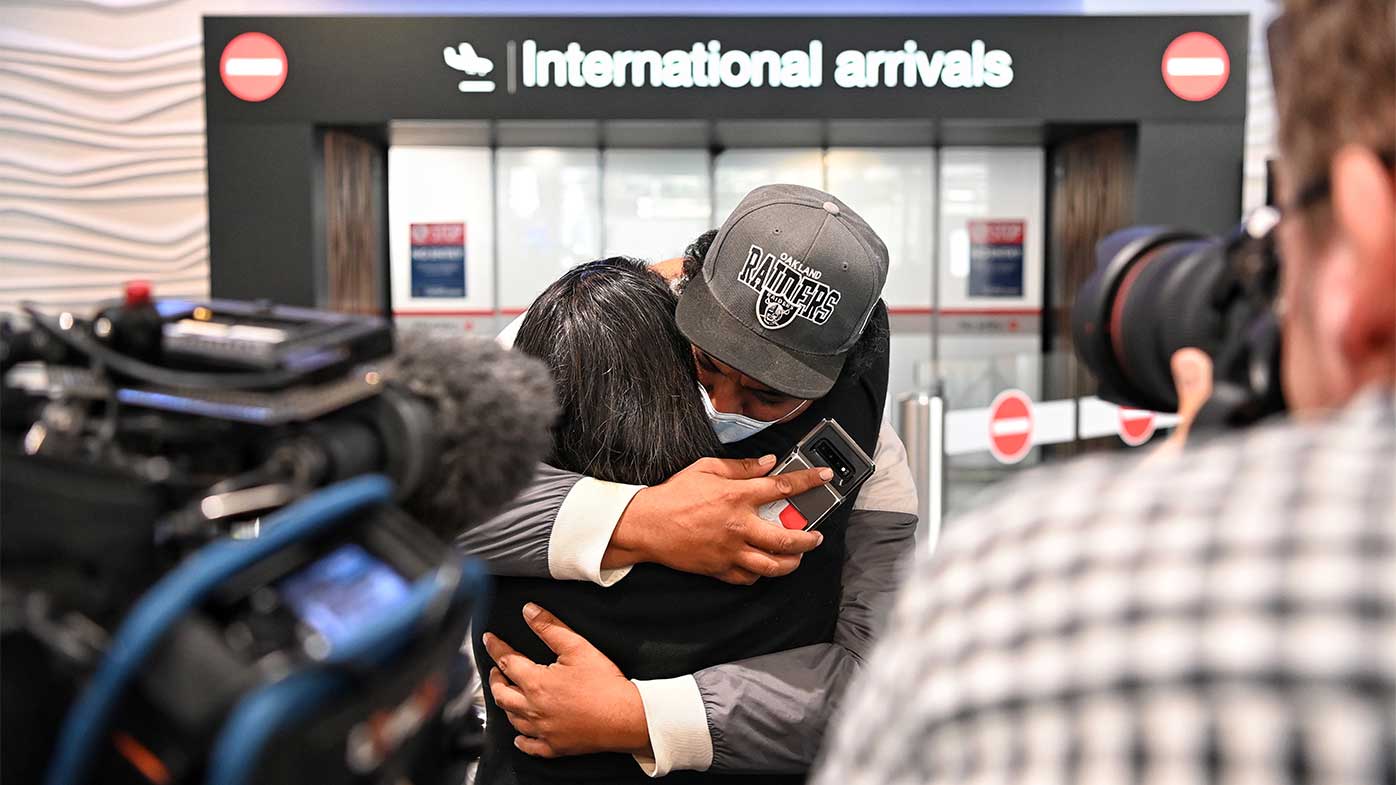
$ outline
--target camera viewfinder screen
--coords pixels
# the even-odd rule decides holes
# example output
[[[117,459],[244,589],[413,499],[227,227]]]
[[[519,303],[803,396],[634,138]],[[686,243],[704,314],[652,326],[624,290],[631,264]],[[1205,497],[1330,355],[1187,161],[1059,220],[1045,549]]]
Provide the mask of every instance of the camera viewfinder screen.
[[[358,545],[348,544],[338,548],[302,570],[283,580],[280,585],[283,600],[299,619],[329,641],[332,646],[338,645],[357,629],[395,605],[407,596],[409,588],[404,578],[383,562],[373,557]]]

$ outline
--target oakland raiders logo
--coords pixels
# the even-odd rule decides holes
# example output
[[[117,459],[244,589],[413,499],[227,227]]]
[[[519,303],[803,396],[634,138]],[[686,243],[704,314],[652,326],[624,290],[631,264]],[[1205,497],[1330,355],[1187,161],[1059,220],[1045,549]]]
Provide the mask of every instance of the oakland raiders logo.
[[[758,296],[756,310],[759,322],[768,329],[779,329],[789,325],[795,318],[798,309],[788,299],[764,289]]]
[[[820,281],[823,272],[807,266],[785,253],[778,255],[767,252],[753,243],[739,276],[739,281],[758,293],[756,305],[756,315],[761,326],[774,331],[791,325],[798,316],[818,325],[826,323],[841,298],[841,292]]]

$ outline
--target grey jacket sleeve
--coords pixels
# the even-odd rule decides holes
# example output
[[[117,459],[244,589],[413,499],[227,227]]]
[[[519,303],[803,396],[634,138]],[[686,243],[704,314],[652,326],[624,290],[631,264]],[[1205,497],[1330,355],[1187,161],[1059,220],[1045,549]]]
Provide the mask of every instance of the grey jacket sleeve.
[[[915,530],[917,515],[860,509],[850,516],[839,614],[833,641],[729,663],[699,671],[695,676],[707,716],[713,747],[712,771],[797,772],[809,770],[819,749],[825,728],[849,680],[868,652],[898,583],[899,565]]]
[[[889,609],[911,546],[917,523],[916,492],[899,438],[885,427],[875,459],[879,471],[859,495],[858,506],[881,509],[854,509],[848,523],[839,613],[832,642],[808,646],[708,668],[694,675],[705,708],[713,750],[711,771],[772,772],[804,772],[812,766],[826,726],[852,674],[861,666]]]
[[[485,561],[495,575],[549,578],[549,546],[554,524],[561,506],[582,475],[562,470],[540,463],[533,481],[499,513],[492,518],[469,527],[456,537],[455,544],[466,553]]]

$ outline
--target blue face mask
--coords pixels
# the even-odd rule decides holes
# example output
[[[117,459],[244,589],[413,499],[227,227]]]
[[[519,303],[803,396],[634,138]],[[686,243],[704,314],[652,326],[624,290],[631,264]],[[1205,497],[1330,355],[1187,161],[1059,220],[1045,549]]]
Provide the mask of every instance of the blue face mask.
[[[707,392],[700,383],[699,391],[708,417],[719,441],[724,444],[732,444],[743,440],[787,419],[800,409],[802,404],[798,404],[787,414],[773,421],[763,421],[737,414],[724,413],[716,410]]]

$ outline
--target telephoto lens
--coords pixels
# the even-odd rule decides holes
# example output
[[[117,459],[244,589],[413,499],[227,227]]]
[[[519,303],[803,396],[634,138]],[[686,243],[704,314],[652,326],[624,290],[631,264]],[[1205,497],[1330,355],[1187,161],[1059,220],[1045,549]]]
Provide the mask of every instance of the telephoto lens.
[[[1214,359],[1214,395],[1228,399],[1228,408],[1255,418],[1282,408],[1278,387],[1278,328],[1274,313],[1279,263],[1273,248],[1272,234],[1279,213],[1267,208],[1255,212],[1226,239],[1164,227],[1131,227],[1106,236],[1096,248],[1098,268],[1078,294],[1073,310],[1072,327],[1076,351],[1101,384],[1101,397],[1119,404],[1161,411],[1177,411],[1178,401],[1169,362],[1176,351],[1190,347],[1201,349]]]

